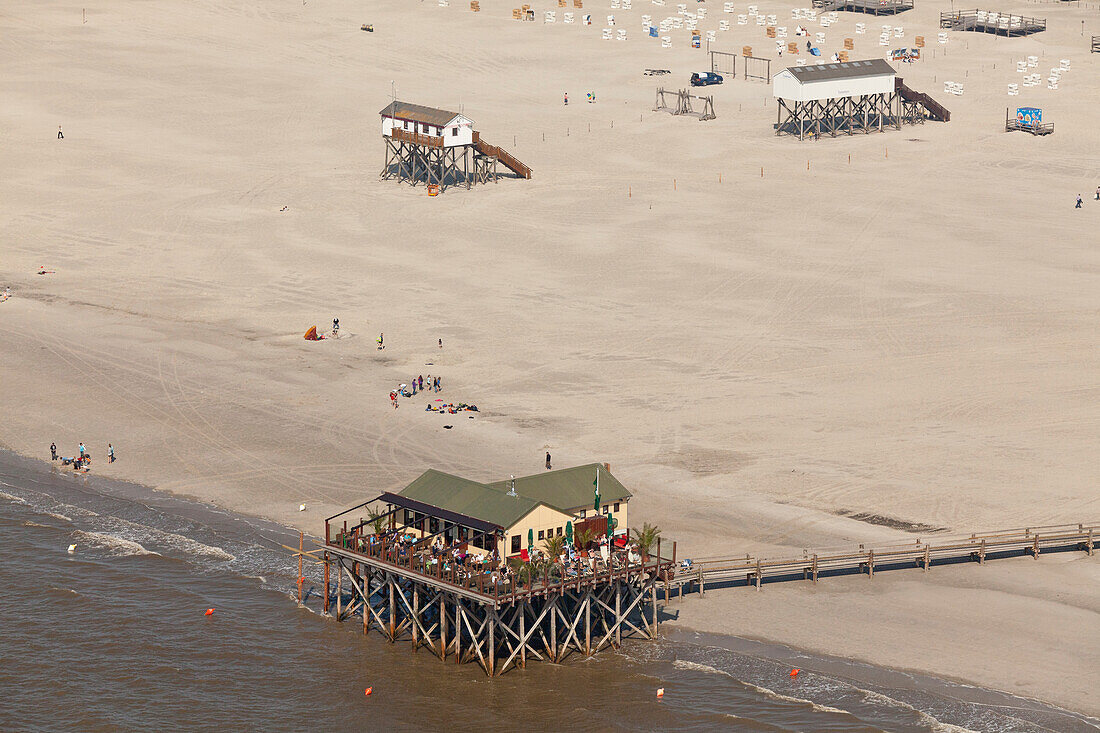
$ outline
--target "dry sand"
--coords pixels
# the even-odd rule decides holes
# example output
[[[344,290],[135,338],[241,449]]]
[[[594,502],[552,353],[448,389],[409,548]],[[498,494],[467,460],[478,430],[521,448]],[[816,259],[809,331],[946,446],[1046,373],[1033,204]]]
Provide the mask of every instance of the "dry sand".
[[[827,32],[826,56],[854,35],[857,58],[881,56],[876,29],[888,21],[929,39],[925,60],[900,70],[909,85],[941,99],[954,121],[816,143],[774,138],[770,86],[737,79],[712,89],[719,118],[707,123],[651,111],[655,86],[678,87],[708,63],[679,30],[669,51],[641,35],[640,15],[674,15],[674,4],[612,11],[628,42],[600,41],[601,24],[515,23],[505,2],[484,0],[482,13],[430,3],[272,2],[103,2],[92,8],[35,0],[0,8],[0,237],[0,276],[14,296],[0,305],[0,442],[38,457],[54,439],[68,456],[81,439],[101,458],[110,440],[121,460],[94,469],[316,530],[324,513],[405,483],[429,466],[484,479],[539,470],[547,447],[559,466],[604,459],[636,494],[631,517],[658,522],[690,557],[774,551],[913,536],[837,515],[859,511],[954,531],[1098,520],[1100,205],[1089,197],[1099,183],[1100,56],[1086,51],[1100,25],[1094,4],[1010,3],[998,9],[1048,17],[1051,30],[1023,40],[954,32],[946,49],[934,42],[941,2],[926,1],[894,20],[844,14]],[[709,593],[675,608],[685,624],[965,679],[1100,715],[1100,597],[1096,559],[1062,556],[946,570]],[[388,101],[393,80],[403,100],[466,111],[488,142],[503,145],[534,169],[534,178],[429,198],[419,189],[378,181],[383,152],[377,113]],[[478,403],[476,419],[426,414],[419,399],[392,411],[388,389],[418,374],[442,374],[445,399]],[[1039,71],[1072,60],[1060,89],[1005,95],[1017,59],[1041,56]],[[1039,105],[1058,130],[1047,139],[1001,132],[1005,106]],[[772,49],[762,27],[734,25],[715,47]],[[307,344],[300,335],[337,315],[347,338]],[[789,3],[759,4],[793,29]],[[964,97],[942,95],[943,80],[964,81]],[[705,29],[717,27],[722,3],[710,3]],[[642,76],[646,66],[674,70],[662,80]]]

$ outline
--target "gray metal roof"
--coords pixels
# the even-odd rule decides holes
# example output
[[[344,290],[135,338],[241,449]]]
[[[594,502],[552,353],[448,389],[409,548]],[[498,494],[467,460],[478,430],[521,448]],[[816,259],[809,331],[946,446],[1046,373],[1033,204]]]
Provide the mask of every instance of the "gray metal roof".
[[[380,115],[439,126],[446,125],[460,114],[458,113],[431,107],[398,101],[394,101],[380,111]]]
[[[896,75],[896,70],[882,58],[867,60],[821,64],[800,67],[796,66],[787,68],[799,83],[805,83],[870,76]]]

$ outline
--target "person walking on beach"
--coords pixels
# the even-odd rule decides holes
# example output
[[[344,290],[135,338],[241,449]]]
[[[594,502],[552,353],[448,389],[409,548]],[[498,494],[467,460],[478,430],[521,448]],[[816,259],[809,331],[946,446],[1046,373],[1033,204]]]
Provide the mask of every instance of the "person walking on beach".
[[[1096,192],[1096,200],[1099,201],[1100,201],[1100,186],[1098,186]]]
[[[568,106],[569,101],[568,94],[567,91],[564,95],[564,106]]]
[[[50,450],[51,454],[51,460],[56,461],[58,457],[57,454],[57,450],[56,443],[51,442]]]
[[[440,337],[438,340],[438,345],[441,350],[443,347],[442,340]]]
[[[546,470],[551,470],[551,455],[548,451],[546,454]]]
[[[377,340],[378,345],[378,349],[380,350],[384,349],[384,334],[382,333],[381,332]]]
[[[62,140],[60,139],[64,139],[64,138],[61,125],[59,125],[57,136],[57,139]]]
[[[441,387],[441,378],[437,376],[434,381],[434,389],[437,394],[440,391]]]
[[[423,389],[423,375],[419,375],[417,379],[417,381],[419,388],[422,393]]]
[[[80,458],[84,458],[86,453],[86,449],[85,445],[81,442],[80,444],[79,442],[79,452]]]
[[[114,452],[113,445],[109,443],[107,451],[108,459],[109,464],[115,462],[115,456]]]
[[[333,325],[332,334],[334,338],[338,338],[339,326],[339,320],[336,316],[333,319]]]
[[[1076,209],[1082,208],[1082,200],[1083,202],[1082,195],[1078,194],[1075,207]]]
[[[411,379],[412,385],[412,395],[416,396],[418,386],[418,382],[416,378]]]

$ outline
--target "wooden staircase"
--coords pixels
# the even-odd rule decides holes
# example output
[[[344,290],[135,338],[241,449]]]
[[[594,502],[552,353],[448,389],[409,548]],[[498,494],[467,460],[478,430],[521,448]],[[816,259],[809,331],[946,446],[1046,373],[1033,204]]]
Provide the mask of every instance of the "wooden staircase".
[[[474,137],[475,148],[477,152],[483,155],[496,158],[499,162],[522,178],[527,179],[531,179],[532,175],[531,169],[501,147],[488,144],[481,139],[479,133],[475,132]]]
[[[927,94],[915,91],[905,85],[902,78],[895,76],[895,87],[896,91],[905,101],[918,103],[925,108],[929,114],[930,118],[937,121],[950,122],[950,111]]]

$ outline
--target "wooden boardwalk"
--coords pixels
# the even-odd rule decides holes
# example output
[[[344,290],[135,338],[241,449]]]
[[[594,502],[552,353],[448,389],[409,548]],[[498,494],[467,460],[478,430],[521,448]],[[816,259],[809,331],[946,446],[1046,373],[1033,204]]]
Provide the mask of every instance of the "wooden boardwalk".
[[[909,10],[914,7],[914,0],[813,0],[813,7],[828,11],[837,11],[860,12],[875,15],[895,14]]]
[[[953,30],[981,32],[1013,37],[1030,35],[1046,30],[1047,19],[1028,17],[974,9],[945,12],[940,12],[940,27]]]
[[[753,557],[701,560],[682,564],[677,569],[674,581],[664,583],[664,598],[669,601],[673,592],[697,591],[704,595],[707,584],[755,586],[759,590],[764,581],[817,580],[821,577],[866,573],[873,578],[876,571],[918,567],[927,572],[932,566],[966,562],[984,564],[986,560],[1030,554],[1037,559],[1042,552],[1077,550],[1093,555],[1095,538],[1100,538],[1100,523],[1022,528],[975,534],[877,546],[803,552],[801,556],[779,558]]]

